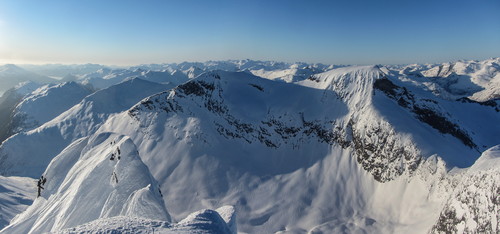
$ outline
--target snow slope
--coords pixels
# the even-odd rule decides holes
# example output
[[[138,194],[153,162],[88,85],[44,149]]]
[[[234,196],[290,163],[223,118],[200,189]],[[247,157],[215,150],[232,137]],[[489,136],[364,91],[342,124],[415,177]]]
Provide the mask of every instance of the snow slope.
[[[67,82],[65,83],[50,85],[46,85],[39,88],[23,98],[14,111],[14,115],[13,120],[15,124],[13,133],[30,130],[35,128],[52,119],[73,106],[80,102],[83,98],[92,93],[92,90],[74,82]]]
[[[142,99],[152,94],[168,89],[172,85],[164,85],[146,81],[139,79],[132,79],[124,82],[96,92],[86,97],[79,103],[50,121],[35,129],[28,132],[19,133],[5,141],[0,147],[0,173],[3,175],[20,175],[38,178],[45,169],[51,159],[72,142],[77,139],[83,137],[88,136],[95,132],[99,127],[109,116],[120,112],[126,110]]]
[[[54,158],[43,174],[47,181],[41,194],[27,210],[13,219],[9,226],[2,230],[3,233],[36,233],[54,231],[75,226],[101,218],[106,218],[118,216],[137,217],[159,220],[170,221],[170,217],[161,198],[161,193],[156,182],[151,175],[147,167],[143,164],[133,143],[128,137],[111,133],[102,133],[89,138],[83,138],[76,141]]]
[[[10,89],[1,96],[0,97],[0,144],[6,139],[12,135],[14,131],[13,121],[12,121],[14,113],[15,108],[21,101],[24,96],[28,94],[37,89],[41,85],[33,82],[23,82]]]
[[[36,196],[36,182],[34,179],[25,177],[6,177],[0,176],[0,230],[9,224],[12,218],[16,215],[22,212],[28,208],[32,203]]]

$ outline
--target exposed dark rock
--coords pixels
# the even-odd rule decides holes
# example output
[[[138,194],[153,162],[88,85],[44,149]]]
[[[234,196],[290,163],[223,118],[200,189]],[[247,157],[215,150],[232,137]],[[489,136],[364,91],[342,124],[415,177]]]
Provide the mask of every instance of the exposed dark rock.
[[[475,101],[470,99],[466,97],[462,97],[464,98],[460,98],[456,100],[463,103],[473,103],[485,106],[493,107],[497,112],[500,112],[500,108],[497,103],[498,100],[500,100],[500,99],[496,99],[486,101],[482,102]]]
[[[306,79],[309,80],[319,83],[319,79],[317,77],[313,76],[310,76]]]
[[[22,99],[22,95],[17,94],[14,89],[10,89],[3,94],[0,98],[0,144],[9,137],[14,134],[14,130],[17,124],[13,121],[14,114],[13,112],[16,106]]]
[[[260,86],[255,84],[248,84],[253,87],[254,87],[260,91],[261,91],[265,90]]]
[[[213,91],[215,87],[213,86],[215,85],[202,81],[192,81],[188,82],[178,86],[177,89],[178,89],[184,93],[184,94],[189,95],[193,94],[197,96],[202,96],[206,94],[207,90]]]
[[[404,87],[399,87],[386,78],[375,80],[374,84],[374,88],[380,90],[390,98],[396,101],[401,106],[415,114],[417,119],[429,125],[440,132],[445,134],[449,134],[455,137],[471,148],[476,148],[477,146],[468,134],[457,125],[436,111],[424,105],[419,104],[415,101],[415,97]],[[422,99],[422,101],[437,105],[436,100]],[[463,99],[462,101],[468,100],[473,101],[469,99]]]
[[[386,78],[381,78],[383,79],[379,79],[375,80],[374,84],[374,88],[380,90],[390,97],[394,99],[395,99],[397,94],[398,94],[397,90],[401,88],[400,87],[394,84],[389,80]]]
[[[382,182],[386,182],[398,177],[406,171],[412,174],[417,168],[421,161],[422,157],[418,152],[420,152],[412,145],[406,145],[398,141],[393,137],[395,133],[391,131],[384,130],[377,126],[373,126],[365,130],[365,136],[364,136],[353,128],[354,124],[352,120],[349,124],[348,128],[352,129],[352,140],[358,163],[360,163],[364,169],[372,174],[377,181]],[[369,140],[373,134],[378,140],[374,142]]]
[[[449,134],[455,137],[461,141],[466,145],[472,148],[476,148],[477,146],[472,140],[469,135],[460,129],[459,126],[451,122],[446,118],[442,116],[430,109],[426,108],[421,108],[414,105],[413,111],[417,116],[418,119],[426,123],[435,129],[442,133]]]
[[[354,130],[355,121],[351,121],[347,127],[332,120],[305,119],[303,113],[292,115],[274,116],[270,114],[259,123],[250,123],[232,115],[223,97],[223,90],[216,84],[203,81],[192,81],[182,85],[172,91],[180,99],[187,98],[191,95],[196,105],[220,117],[213,121],[215,130],[223,137],[229,139],[241,139],[248,143],[258,142],[270,148],[276,148],[288,145],[294,148],[308,141],[315,141],[329,145],[338,145],[344,148],[352,147],[355,152],[358,162],[380,182],[390,181],[407,171],[411,173],[417,168],[421,157],[416,149],[411,146],[405,146],[394,137],[396,133],[385,128],[370,126],[365,132],[369,135],[363,135]],[[183,111],[176,98],[170,98],[172,93],[166,92],[153,98],[145,100],[139,105],[130,110],[129,114],[134,115],[140,110],[150,111],[154,110],[168,112],[166,113]],[[409,107],[413,102],[413,96],[405,89],[399,88],[388,80],[380,82],[378,87],[383,88],[394,97],[407,102]],[[375,135],[381,141],[372,142],[368,139]],[[256,87],[251,85],[259,90],[265,90],[260,86]]]

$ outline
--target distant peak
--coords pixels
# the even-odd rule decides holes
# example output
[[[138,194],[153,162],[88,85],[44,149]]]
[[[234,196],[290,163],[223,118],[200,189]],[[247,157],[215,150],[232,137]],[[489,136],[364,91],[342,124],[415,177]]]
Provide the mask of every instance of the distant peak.
[[[12,64],[6,64],[2,66],[0,66],[0,71],[6,72],[7,71],[25,71],[25,70],[16,65]]]

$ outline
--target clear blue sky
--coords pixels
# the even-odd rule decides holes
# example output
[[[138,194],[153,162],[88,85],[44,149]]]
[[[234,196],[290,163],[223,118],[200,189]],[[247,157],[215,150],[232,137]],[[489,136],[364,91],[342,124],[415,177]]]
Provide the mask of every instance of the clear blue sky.
[[[247,58],[265,60],[319,62],[331,64],[384,64],[453,61],[459,59],[482,59],[500,56],[500,0],[382,0],[310,1],[278,0],[249,1],[187,0],[134,0],[109,1],[105,0],[0,0],[0,63],[94,63],[124,65],[148,63],[241,59]]]

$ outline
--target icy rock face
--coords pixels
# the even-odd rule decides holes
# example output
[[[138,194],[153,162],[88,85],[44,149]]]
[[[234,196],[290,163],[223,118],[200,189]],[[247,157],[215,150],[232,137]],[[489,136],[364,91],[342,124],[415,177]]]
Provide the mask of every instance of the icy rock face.
[[[498,233],[500,226],[500,163],[500,146],[496,146],[486,151],[485,151],[473,166],[469,168],[447,202],[441,213],[437,222],[432,228],[431,233]]]
[[[159,187],[140,158],[134,144],[128,137],[111,133],[102,133],[89,138],[83,138],[74,142],[53,159],[43,175],[47,180],[41,193],[32,206],[12,220],[11,224],[1,231],[5,233],[35,233],[53,231],[76,226],[85,223],[101,218],[120,216],[136,217],[159,220],[170,221],[170,217],[165,207]]]

